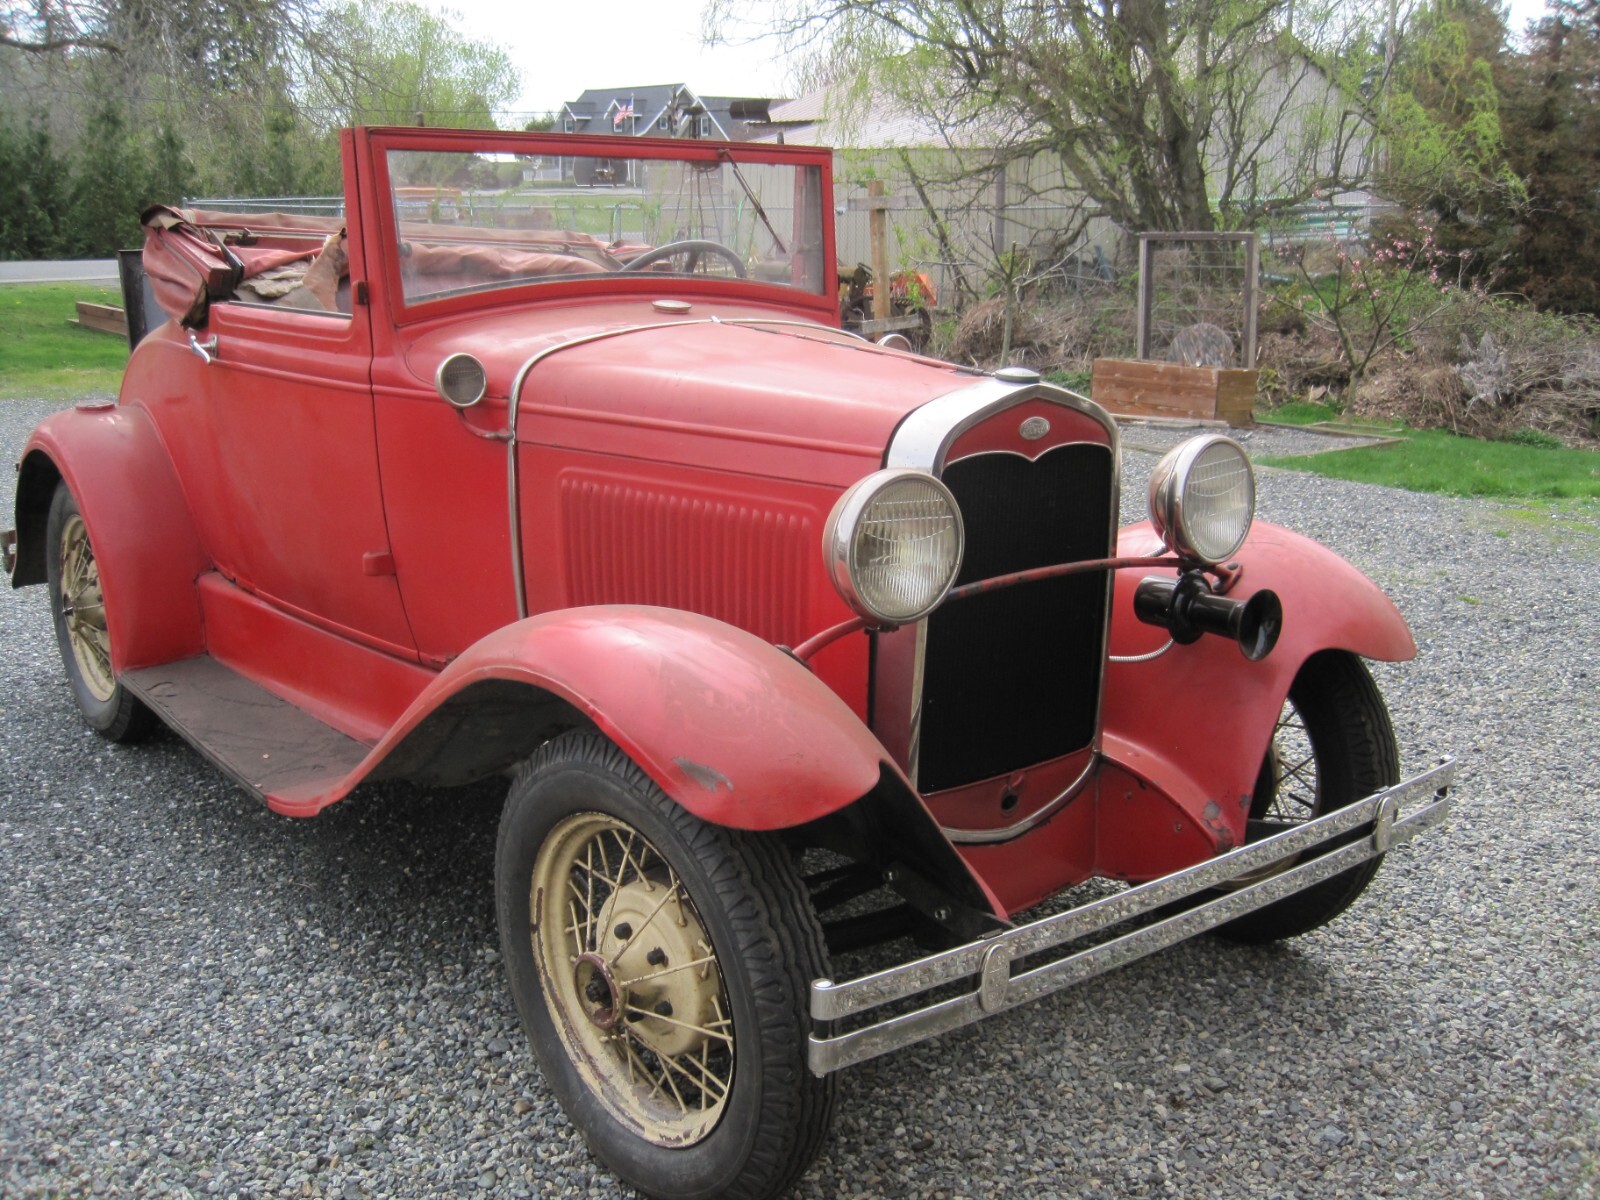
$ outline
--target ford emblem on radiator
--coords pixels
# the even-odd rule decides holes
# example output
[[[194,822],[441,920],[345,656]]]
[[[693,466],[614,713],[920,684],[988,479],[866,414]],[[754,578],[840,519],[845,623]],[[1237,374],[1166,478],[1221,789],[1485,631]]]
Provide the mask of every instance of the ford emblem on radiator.
[[[1033,416],[1024,420],[1019,427],[1020,436],[1026,441],[1036,441],[1042,438],[1049,432],[1051,427],[1049,422],[1046,418],[1039,416]]]

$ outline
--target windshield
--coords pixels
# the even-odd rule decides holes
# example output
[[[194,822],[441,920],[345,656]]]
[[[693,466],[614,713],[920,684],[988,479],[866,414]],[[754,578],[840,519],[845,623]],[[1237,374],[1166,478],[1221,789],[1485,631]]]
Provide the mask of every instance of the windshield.
[[[406,304],[447,295],[610,274],[636,273],[676,277],[740,279],[821,294],[823,284],[821,182],[817,167],[742,161],[736,165],[725,150],[712,159],[614,158],[390,149],[388,163]]]

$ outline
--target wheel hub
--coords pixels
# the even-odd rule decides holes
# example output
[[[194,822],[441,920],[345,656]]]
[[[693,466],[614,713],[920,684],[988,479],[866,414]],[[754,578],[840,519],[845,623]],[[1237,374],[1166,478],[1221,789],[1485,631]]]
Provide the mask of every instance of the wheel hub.
[[[598,954],[584,953],[578,957],[574,970],[574,982],[578,993],[584,1003],[585,1015],[597,1028],[608,1031],[615,1027],[624,1010],[625,995],[618,986],[609,963]]]
[[[714,1006],[720,994],[720,982],[711,972],[710,945],[698,921],[681,903],[680,893],[661,882],[641,878],[618,888],[602,910],[599,956],[603,956],[618,992],[618,1009],[658,1053],[674,1056],[698,1052],[707,1040],[702,1030],[719,1017]]]

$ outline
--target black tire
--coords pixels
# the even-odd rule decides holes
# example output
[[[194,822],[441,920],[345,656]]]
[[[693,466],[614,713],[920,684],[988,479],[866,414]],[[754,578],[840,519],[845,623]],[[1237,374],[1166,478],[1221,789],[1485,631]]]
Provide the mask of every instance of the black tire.
[[[1251,808],[1250,818],[1292,824],[1329,813],[1393,784],[1399,780],[1399,756],[1387,708],[1362,660],[1344,651],[1325,651],[1310,658],[1298,672],[1274,734],[1274,742],[1264,763]],[[1352,904],[1375,875],[1382,861],[1381,855],[1321,883],[1219,927],[1218,934],[1235,942],[1259,944],[1303,934],[1332,920]]]
[[[101,736],[112,742],[129,743],[143,739],[156,727],[156,716],[116,678],[110,663],[110,645],[99,582],[99,570],[77,502],[64,482],[58,483],[47,518],[47,579],[52,619],[65,672],[76,703],[86,722]]]
[[[809,982],[829,973],[822,933],[789,854],[778,840],[707,825],[672,802],[624,753],[597,732],[579,729],[553,740],[518,771],[499,826],[495,895],[503,952],[516,1005],[547,1081],[595,1154],[618,1176],[650,1196],[684,1200],[707,1197],[764,1198],[783,1193],[813,1161],[829,1132],[837,1092],[832,1077],[816,1078],[806,1066]],[[543,911],[556,889],[567,899],[557,925]],[[707,942],[712,966],[672,972],[674,962],[705,963]]]

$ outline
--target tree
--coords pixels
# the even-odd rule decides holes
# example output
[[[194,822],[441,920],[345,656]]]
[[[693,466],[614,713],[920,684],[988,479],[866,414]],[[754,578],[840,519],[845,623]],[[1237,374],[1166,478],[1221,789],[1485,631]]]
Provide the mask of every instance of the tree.
[[[162,59],[173,70],[226,82],[240,66],[276,57],[291,45],[316,43],[318,0],[0,0],[0,47],[9,47],[34,55],[53,55],[68,51],[134,58]]]
[[[420,116],[429,126],[495,128],[494,111],[513,98],[520,89],[520,77],[505,50],[464,37],[453,29],[448,16],[437,15],[408,0],[362,0],[329,8],[323,24],[324,41],[340,44],[343,65],[336,70],[315,68],[311,84],[311,107],[338,124],[414,124]]]
[[[1467,252],[1468,273],[1492,280],[1503,267],[1509,241],[1524,199],[1524,186],[1509,164],[1502,128],[1502,92],[1511,61],[1504,15],[1496,0],[1430,0],[1409,22],[1405,36],[1390,55],[1392,82],[1373,114],[1385,151],[1377,175],[1377,190],[1406,209],[1429,213],[1438,247],[1447,252]]]
[[[147,200],[142,156],[129,130],[124,108],[116,101],[105,99],[93,113],[79,149],[73,182],[72,229],[75,253],[89,258],[114,254],[118,249],[138,245],[142,239],[137,215]]]
[[[1507,285],[1518,287],[1539,306],[1570,312],[1600,312],[1600,6],[1593,0],[1552,0],[1546,17],[1535,27],[1528,54],[1512,71],[1504,113],[1508,161],[1524,182],[1527,197],[1526,212],[1516,227],[1505,272]]]
[[[14,126],[0,115],[0,259],[34,259],[50,257],[62,252],[67,213],[68,165],[57,153],[53,139],[36,114],[26,127]]]
[[[1249,225],[1271,208],[1357,183],[1368,175],[1369,98],[1340,90],[1332,65],[1349,46],[1371,45],[1373,38],[1338,9],[1317,10],[1303,0],[1297,17],[1292,0],[793,0],[773,30],[792,47],[811,47],[836,79],[851,78],[892,91],[917,112],[935,114],[944,127],[993,146],[997,162],[1053,153],[1081,189],[1124,229],[1208,230],[1220,225]],[[725,36],[737,25],[732,0],[715,0],[708,22]]]

